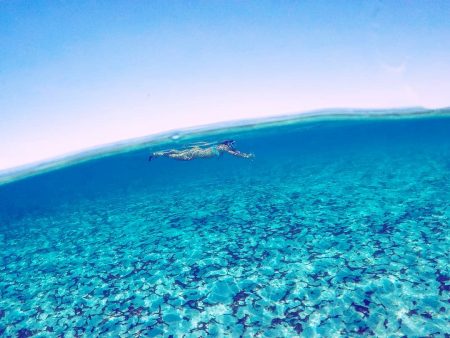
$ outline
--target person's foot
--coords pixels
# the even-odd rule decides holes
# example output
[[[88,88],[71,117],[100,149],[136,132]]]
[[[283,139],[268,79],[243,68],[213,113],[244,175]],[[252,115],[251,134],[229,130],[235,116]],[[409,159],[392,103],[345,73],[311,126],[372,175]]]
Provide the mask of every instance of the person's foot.
[[[152,155],[150,155],[148,159],[148,161],[151,161],[154,156]]]

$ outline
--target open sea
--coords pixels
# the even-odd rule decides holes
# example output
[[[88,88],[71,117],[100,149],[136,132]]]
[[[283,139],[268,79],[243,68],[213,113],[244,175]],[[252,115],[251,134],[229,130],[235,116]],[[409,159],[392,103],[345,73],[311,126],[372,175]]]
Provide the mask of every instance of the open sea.
[[[389,337],[450,337],[450,113],[442,111],[437,113],[395,114],[331,115],[259,124],[186,134],[93,157],[38,174],[4,181],[0,189],[0,336],[5,337],[346,337],[366,336]],[[224,155],[219,158],[181,162],[161,157],[148,163],[149,152],[169,148],[181,148],[196,141],[219,141],[234,138],[240,151],[255,153],[256,157],[250,160]]]

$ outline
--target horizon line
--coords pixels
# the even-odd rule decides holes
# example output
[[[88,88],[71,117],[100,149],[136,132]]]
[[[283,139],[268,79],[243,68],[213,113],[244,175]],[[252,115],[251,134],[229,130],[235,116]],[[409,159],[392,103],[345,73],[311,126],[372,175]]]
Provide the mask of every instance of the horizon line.
[[[241,131],[267,128],[279,125],[292,124],[322,119],[324,120],[366,118],[400,118],[433,116],[441,113],[450,114],[450,107],[434,108],[419,107],[389,108],[327,108],[255,118],[245,118],[237,120],[229,120],[191,126],[184,128],[168,130],[132,138],[119,140],[110,143],[94,145],[90,147],[23,165],[8,168],[0,169],[0,186],[45,173],[93,160],[139,150],[149,146],[156,146],[179,140],[183,138],[187,139],[197,137],[203,134],[207,136],[224,133],[226,131]]]

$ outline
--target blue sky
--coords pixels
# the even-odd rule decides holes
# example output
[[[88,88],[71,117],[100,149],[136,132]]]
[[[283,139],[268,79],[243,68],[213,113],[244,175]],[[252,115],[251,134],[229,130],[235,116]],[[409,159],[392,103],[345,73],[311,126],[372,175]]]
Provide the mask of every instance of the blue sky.
[[[397,107],[412,106],[441,107],[450,105],[450,1],[120,1],[31,1],[0,1],[0,170],[37,161],[103,144],[171,129],[221,121],[281,114],[331,107]]]

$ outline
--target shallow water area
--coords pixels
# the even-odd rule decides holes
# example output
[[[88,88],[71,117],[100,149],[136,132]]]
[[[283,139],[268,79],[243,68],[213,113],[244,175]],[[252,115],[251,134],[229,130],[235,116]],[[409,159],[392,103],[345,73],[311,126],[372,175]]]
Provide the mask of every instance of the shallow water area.
[[[97,159],[8,184],[0,187],[0,258],[0,335],[25,337],[30,336],[170,336],[202,337],[207,336],[283,337],[304,336],[444,336],[449,333],[450,251],[450,119],[448,115],[414,118],[311,121],[257,130],[224,132],[223,137],[236,139],[239,150],[256,153],[253,161],[226,156],[216,159],[181,162],[164,159],[147,162],[148,149]],[[201,140],[212,140],[212,136],[199,136]]]

